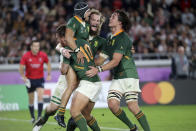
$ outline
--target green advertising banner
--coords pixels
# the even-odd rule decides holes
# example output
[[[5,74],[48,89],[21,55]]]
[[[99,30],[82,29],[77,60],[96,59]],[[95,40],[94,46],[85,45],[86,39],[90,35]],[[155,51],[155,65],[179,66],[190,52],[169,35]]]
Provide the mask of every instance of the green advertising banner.
[[[20,110],[27,109],[28,105],[28,98],[25,86],[23,85],[0,85],[0,111],[5,111]]]

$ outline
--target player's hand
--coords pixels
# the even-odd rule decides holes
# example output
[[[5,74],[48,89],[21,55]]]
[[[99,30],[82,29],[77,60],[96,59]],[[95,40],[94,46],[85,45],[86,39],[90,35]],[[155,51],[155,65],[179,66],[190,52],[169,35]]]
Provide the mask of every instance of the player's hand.
[[[86,71],[86,73],[85,73],[88,77],[92,77],[96,75],[98,73],[98,69],[96,67],[90,66],[89,65],[90,70]]]
[[[77,62],[79,63],[84,64],[84,55],[80,50],[77,54]]]
[[[52,77],[51,78],[51,74],[48,74],[47,78],[45,79],[48,81],[50,81]]]
[[[31,88],[31,84],[29,79],[27,77],[23,77],[20,79],[22,79],[27,87],[27,88]]]
[[[74,52],[72,50],[66,49],[64,48],[60,51],[63,56],[69,59],[71,57],[70,52]]]

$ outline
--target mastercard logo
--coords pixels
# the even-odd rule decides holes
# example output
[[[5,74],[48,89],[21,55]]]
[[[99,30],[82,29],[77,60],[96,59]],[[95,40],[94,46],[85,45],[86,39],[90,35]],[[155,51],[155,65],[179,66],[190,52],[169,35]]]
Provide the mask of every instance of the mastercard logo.
[[[156,103],[164,104],[168,104],[173,101],[173,100],[175,96],[175,89],[171,83],[167,82],[162,82],[156,83],[150,82],[152,83],[148,83],[143,86],[141,96],[144,102],[148,104],[158,104]]]

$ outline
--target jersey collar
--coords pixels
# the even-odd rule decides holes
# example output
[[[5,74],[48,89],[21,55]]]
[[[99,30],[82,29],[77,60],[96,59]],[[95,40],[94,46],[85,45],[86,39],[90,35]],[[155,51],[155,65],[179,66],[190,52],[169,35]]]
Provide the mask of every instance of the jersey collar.
[[[122,28],[120,31],[116,33],[111,35],[111,39],[112,38],[118,35],[122,32],[124,32],[124,30]]]
[[[85,23],[82,19],[77,16],[74,16],[79,23],[81,23],[85,28]]]
[[[90,41],[93,40],[94,36],[89,35],[89,39]]]
[[[31,52],[33,51],[30,51],[31,55],[34,56],[39,56],[37,55],[41,52],[40,51],[35,55]]]

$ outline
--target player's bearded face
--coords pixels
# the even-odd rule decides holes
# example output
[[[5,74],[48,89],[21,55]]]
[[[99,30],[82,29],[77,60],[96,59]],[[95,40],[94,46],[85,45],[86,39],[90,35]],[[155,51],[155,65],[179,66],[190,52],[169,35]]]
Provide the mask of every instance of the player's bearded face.
[[[96,34],[98,33],[100,24],[100,16],[96,14],[92,14],[90,18],[90,33],[91,35]]]

